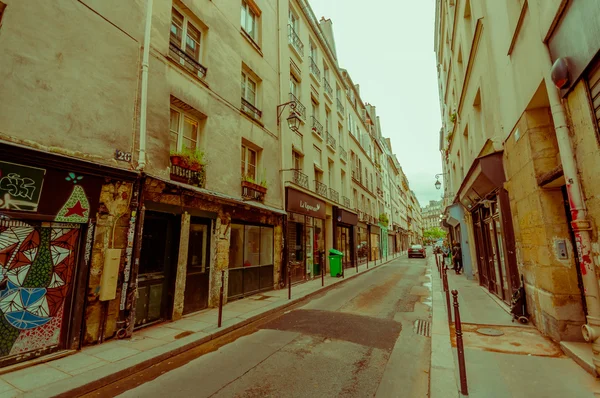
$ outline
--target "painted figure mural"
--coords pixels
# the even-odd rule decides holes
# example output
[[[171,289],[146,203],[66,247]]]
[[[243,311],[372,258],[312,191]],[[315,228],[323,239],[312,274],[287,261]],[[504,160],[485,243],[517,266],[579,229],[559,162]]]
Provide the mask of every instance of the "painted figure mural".
[[[77,224],[42,223],[27,223],[19,221],[0,221],[0,358],[53,347],[59,345],[65,307],[65,299],[69,293],[75,267],[76,248],[80,229]]]

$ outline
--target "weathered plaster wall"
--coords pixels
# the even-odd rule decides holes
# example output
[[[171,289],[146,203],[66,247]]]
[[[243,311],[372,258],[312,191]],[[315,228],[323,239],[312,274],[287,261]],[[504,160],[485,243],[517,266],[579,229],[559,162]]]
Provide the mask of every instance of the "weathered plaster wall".
[[[88,289],[86,303],[84,344],[90,344],[98,342],[102,326],[103,311],[107,310],[106,321],[104,328],[104,339],[111,338],[116,333],[116,324],[119,313],[120,299],[126,248],[130,217],[129,206],[132,190],[132,183],[112,182],[104,185],[101,192],[100,201],[100,209],[97,215],[97,221],[95,230],[89,275]],[[117,289],[116,299],[106,302],[100,302],[99,297],[100,283],[104,265],[105,250],[110,248],[123,249],[119,271],[119,281]]]
[[[529,310],[532,314],[534,322],[541,331],[555,340],[581,340],[579,328],[584,319],[579,288],[577,282],[577,276],[562,194],[559,188],[540,188],[537,183],[537,178],[558,166],[558,148],[548,107],[525,112],[517,125],[520,136],[517,141],[514,132],[505,143],[504,163],[507,181],[504,188],[508,189],[514,228],[519,271],[524,275],[528,300]],[[566,240],[570,257],[565,260],[559,259],[555,247],[557,240]]]

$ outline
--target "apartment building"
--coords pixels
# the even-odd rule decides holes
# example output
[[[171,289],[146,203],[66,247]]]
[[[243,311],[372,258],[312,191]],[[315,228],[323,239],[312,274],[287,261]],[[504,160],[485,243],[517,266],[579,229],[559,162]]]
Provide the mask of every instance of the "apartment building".
[[[429,204],[421,209],[421,213],[423,218],[423,229],[426,230],[440,226],[440,216],[443,210],[442,205],[442,201],[435,201],[431,200]]]
[[[36,2],[36,12],[15,0],[0,0],[0,97],[11,98],[0,107],[0,258],[6,283],[0,294],[0,310],[8,322],[0,333],[0,366],[111,339],[131,337],[138,329],[217,305],[221,285],[227,301],[309,279],[324,271],[329,247],[342,251],[346,268],[391,253],[390,235],[396,239],[395,217],[386,198],[384,179],[393,180],[398,188],[401,169],[398,160],[387,149],[375,108],[365,104],[347,71],[338,66],[331,20],[317,21],[306,1],[247,0],[220,2],[201,0],[146,1],[125,5],[117,0]],[[383,168],[391,162],[399,174]]]
[[[599,164],[598,137],[598,53],[600,46],[597,24],[591,20],[600,14],[600,3],[593,1],[455,1],[439,0],[437,4],[435,42],[443,123],[440,144],[444,166],[444,181],[450,204],[446,209],[446,221],[460,239],[463,253],[470,253],[471,262],[464,258],[466,273],[477,278],[479,283],[508,304],[512,293],[524,278],[529,310],[536,327],[554,340],[567,344],[585,339],[597,345],[598,327],[598,283],[595,270],[599,259],[596,227],[600,209],[597,203],[598,190],[593,175]],[[596,357],[594,361],[597,370],[600,361]]]

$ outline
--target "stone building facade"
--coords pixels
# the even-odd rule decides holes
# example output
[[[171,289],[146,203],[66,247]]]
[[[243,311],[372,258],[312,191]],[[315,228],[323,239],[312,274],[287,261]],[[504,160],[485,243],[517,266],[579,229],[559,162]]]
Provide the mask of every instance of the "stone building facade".
[[[599,324],[597,266],[599,258],[597,224],[596,184],[592,172],[598,163],[596,101],[598,86],[597,60],[600,43],[595,20],[600,11],[598,2],[532,1],[444,1],[437,1],[436,24],[436,47],[440,96],[443,118],[440,149],[443,157],[445,192],[450,199],[446,202],[446,222],[460,231],[463,254],[470,251],[470,258],[483,260],[469,266],[479,282],[507,303],[523,277],[531,319],[538,329],[556,341],[568,342],[586,339],[595,344]],[[567,59],[567,74],[559,61]]]
[[[423,219],[423,229],[425,230],[441,226],[440,225],[440,216],[442,212],[442,200],[438,201],[430,201],[429,204],[422,208],[421,211]]]

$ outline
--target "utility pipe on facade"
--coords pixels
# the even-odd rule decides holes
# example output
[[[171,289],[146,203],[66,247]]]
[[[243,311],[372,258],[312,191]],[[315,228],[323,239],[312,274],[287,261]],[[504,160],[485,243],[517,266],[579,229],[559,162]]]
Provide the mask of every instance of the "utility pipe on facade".
[[[553,85],[550,76],[546,76],[545,80],[562,166],[567,189],[572,220],[571,224],[575,237],[586,302],[588,311],[587,324],[582,326],[582,333],[585,340],[592,343],[593,359],[596,370],[600,373],[600,314],[599,287],[591,252],[591,224],[588,218],[577,169],[575,157],[569,131],[566,114],[557,88]]]
[[[144,37],[142,67],[142,79],[140,105],[140,119],[139,142],[138,170],[143,170],[146,165],[146,130],[147,108],[148,84],[149,55],[150,49],[151,26],[152,20],[152,12],[153,0],[147,0],[146,16]]]

